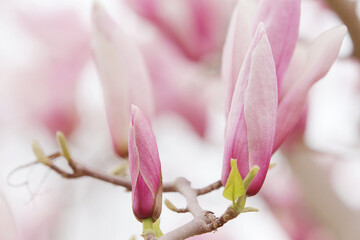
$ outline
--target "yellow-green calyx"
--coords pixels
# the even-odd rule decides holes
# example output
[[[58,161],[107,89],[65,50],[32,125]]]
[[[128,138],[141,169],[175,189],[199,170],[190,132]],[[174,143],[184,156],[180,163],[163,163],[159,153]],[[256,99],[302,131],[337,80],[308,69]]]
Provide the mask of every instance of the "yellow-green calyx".
[[[249,172],[244,180],[243,181],[237,167],[237,160],[235,159],[231,159],[231,169],[223,194],[224,197],[232,201],[233,203],[232,207],[238,214],[242,212],[243,212],[244,208],[245,208],[246,200],[247,197],[246,192],[250,185],[253,180],[258,172],[260,168],[258,166],[254,166]]]
[[[151,218],[146,218],[148,219],[143,219],[142,221],[143,229],[143,233],[141,234],[145,235],[151,233],[155,234],[155,232],[153,226],[153,219]]]

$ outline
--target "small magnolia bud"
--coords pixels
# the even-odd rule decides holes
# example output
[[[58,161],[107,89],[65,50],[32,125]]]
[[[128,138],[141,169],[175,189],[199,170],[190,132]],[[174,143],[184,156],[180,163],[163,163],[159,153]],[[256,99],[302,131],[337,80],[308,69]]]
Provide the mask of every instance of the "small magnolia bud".
[[[133,211],[136,218],[140,221],[151,218],[155,221],[159,218],[161,212],[162,202],[162,187],[161,166],[156,141],[155,137],[152,131],[150,123],[140,111],[139,108],[133,105],[131,108],[131,114],[129,132],[129,165],[132,187],[132,195]]]

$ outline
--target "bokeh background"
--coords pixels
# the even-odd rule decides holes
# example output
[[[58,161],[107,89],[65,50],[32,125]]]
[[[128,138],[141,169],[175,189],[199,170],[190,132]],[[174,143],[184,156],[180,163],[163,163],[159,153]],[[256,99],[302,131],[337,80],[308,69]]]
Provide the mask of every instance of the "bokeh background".
[[[105,112],[102,88],[91,53],[91,12],[94,1],[47,0],[10,1],[0,0],[0,189],[14,220],[14,224],[0,226],[0,231],[10,231],[15,225],[18,240],[56,240],[129,239],[133,236],[140,240],[141,225],[132,215],[131,194],[120,187],[88,178],[67,180],[39,164],[9,174],[19,166],[35,160],[31,147],[32,140],[37,139],[49,155],[58,150],[55,133],[58,128],[67,134],[72,154],[79,161],[100,171],[109,172],[124,161],[117,157],[113,150]],[[206,107],[206,128],[196,131],[189,112],[162,111],[153,122],[154,131],[157,138],[164,182],[172,181],[179,176],[187,177],[195,187],[201,187],[220,179],[225,122],[224,113],[224,91],[220,77],[221,42],[224,38],[234,1],[228,0],[221,4],[225,17],[219,31],[219,47],[208,54],[195,57],[185,48],[184,65],[192,65],[188,69],[202,75],[201,79],[187,80],[186,95],[190,105],[201,95]],[[309,96],[309,108],[305,138],[307,144],[317,152],[315,162],[326,172],[327,180],[333,191],[349,211],[357,216],[360,208],[360,151],[359,125],[360,121],[360,76],[358,61],[349,57],[353,51],[350,37],[346,36],[339,57],[325,78],[314,86]],[[278,165],[269,172],[264,186],[259,195],[248,200],[248,205],[260,209],[260,213],[247,213],[230,222],[217,232],[198,239],[331,239],[338,239],[326,229],[327,224],[314,217],[308,217],[313,210],[292,211],[300,206],[291,203],[302,196],[291,195],[297,184],[286,156],[278,153],[271,160]],[[342,24],[334,12],[322,1],[303,0],[299,40],[302,44],[308,44],[323,31]],[[145,45],[154,38],[155,26],[140,16],[121,0],[98,1],[135,41]],[[220,215],[230,203],[222,197],[222,191],[218,190],[199,198],[203,207]],[[161,229],[166,233],[191,219],[190,214],[177,214],[164,207],[161,217]],[[178,18],[173,26],[181,26],[187,24],[188,18],[175,15],[182,10],[176,0],[163,5]],[[177,194],[165,194],[176,206],[185,207],[185,201]],[[298,159],[307,162],[306,156]],[[304,233],[313,228],[311,234]],[[59,166],[67,167],[59,161]],[[190,74],[189,78],[196,78]]]

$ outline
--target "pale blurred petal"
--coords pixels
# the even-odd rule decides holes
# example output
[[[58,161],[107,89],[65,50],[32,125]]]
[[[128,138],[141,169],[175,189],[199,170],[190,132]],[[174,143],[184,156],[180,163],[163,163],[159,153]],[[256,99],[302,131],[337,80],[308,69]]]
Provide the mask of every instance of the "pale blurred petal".
[[[240,69],[242,65],[251,40],[252,33],[250,20],[249,18],[247,6],[244,1],[240,0],[234,10],[230,23],[224,46],[222,60],[222,78],[225,84],[226,88],[226,93],[225,106],[226,116],[228,116],[230,109],[231,102],[237,79],[238,79]]]
[[[131,104],[135,104],[142,108],[147,118],[151,119],[153,115],[153,102],[151,85],[147,70],[142,56],[139,50],[132,40],[115,23],[99,5],[95,5],[93,11],[93,17],[94,33],[92,41],[93,51],[100,79],[102,83],[105,101],[106,113],[115,151],[121,156],[127,156],[128,132],[128,124],[130,117],[130,110]]]
[[[193,128],[200,136],[204,136],[208,125],[207,108],[207,104],[205,98],[205,92],[209,80],[201,70],[200,66],[188,61],[169,41],[157,35],[149,43],[144,44],[142,48],[154,88],[157,113],[169,112],[170,111],[178,114],[191,124]]]
[[[323,33],[314,41],[310,47],[306,65],[301,76],[292,86],[283,98],[279,105],[277,120],[277,126],[274,147],[275,152],[288,135],[293,129],[297,123],[304,109],[309,89],[314,83],[324,77],[337,57],[344,37],[347,30],[345,26],[339,26],[327,31]]]
[[[220,1],[216,0],[175,0],[171,1],[165,0],[127,0],[126,2],[136,11],[141,15],[149,20],[158,27],[165,36],[176,44],[184,53],[188,57],[193,60],[199,60],[220,50],[224,40],[226,26],[229,20],[229,13],[232,11],[233,1],[229,0]]]

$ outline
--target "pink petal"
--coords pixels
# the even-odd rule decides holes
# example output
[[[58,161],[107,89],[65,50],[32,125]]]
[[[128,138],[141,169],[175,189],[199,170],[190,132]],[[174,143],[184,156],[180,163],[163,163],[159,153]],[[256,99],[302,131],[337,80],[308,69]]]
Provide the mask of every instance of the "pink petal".
[[[222,61],[222,78],[225,84],[226,88],[226,97],[225,104],[226,118],[229,114],[230,108],[233,94],[235,87],[239,74],[240,69],[242,65],[252,37],[250,21],[248,14],[246,6],[243,1],[239,1],[233,12],[223,50]]]
[[[345,26],[339,26],[325,32],[320,35],[312,44],[310,48],[307,62],[302,72],[303,72],[301,76],[292,86],[283,98],[279,104],[276,133],[273,151],[276,151],[288,135],[293,129],[299,120],[300,117],[306,104],[307,95],[309,90],[314,83],[324,77],[337,57],[344,37],[347,30]]]
[[[160,186],[161,180],[161,166],[155,137],[152,131],[151,125],[145,117],[136,106],[133,105],[131,109],[131,118],[129,132],[129,167],[132,185],[133,189],[132,193],[133,201],[133,208],[137,218],[141,219],[151,217],[157,192]],[[149,209],[152,209],[149,216]]]
[[[254,29],[256,28],[259,22],[264,22],[266,31],[270,42],[276,66],[279,90],[281,89],[282,78],[286,71],[295,47],[297,41],[299,29],[300,15],[300,0],[278,0],[276,1],[262,0],[260,4],[260,8],[258,12],[258,15],[254,24]]]
[[[102,82],[108,122],[113,141],[114,148],[120,156],[126,156],[127,154],[129,113],[131,104],[136,104],[142,108],[146,116],[150,119],[153,115],[153,104],[151,84],[143,58],[139,50],[132,40],[117,26],[107,14],[99,5],[95,5],[93,11],[94,34],[92,43],[94,56],[96,61],[99,76]]]
[[[270,45],[265,34],[252,53],[251,66],[248,87],[245,98],[244,115],[247,131],[247,135],[249,154],[249,167],[259,166],[260,170],[247,191],[247,194],[254,195],[259,191],[263,183],[268,170],[269,163],[271,158],[276,126],[276,119],[278,100],[278,95],[276,71]]]
[[[283,78],[281,89],[279,97],[279,103],[281,100],[286,94],[294,83],[298,80],[301,75],[306,63],[309,52],[309,44],[302,43],[300,40],[297,44],[287,70]]]
[[[250,168],[256,165],[260,167],[260,170],[249,190],[248,194],[256,194],[261,187],[266,175],[270,159],[275,129],[277,102],[277,86],[275,66],[271,52],[271,49],[265,33],[264,26],[260,24],[251,44],[241,69],[234,93],[228,120],[225,138],[225,145],[222,178],[223,185],[226,183],[230,170],[230,158],[237,159],[238,168],[240,173],[243,178],[248,174]]]

